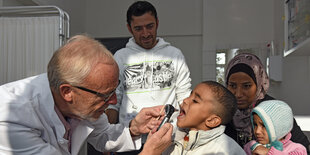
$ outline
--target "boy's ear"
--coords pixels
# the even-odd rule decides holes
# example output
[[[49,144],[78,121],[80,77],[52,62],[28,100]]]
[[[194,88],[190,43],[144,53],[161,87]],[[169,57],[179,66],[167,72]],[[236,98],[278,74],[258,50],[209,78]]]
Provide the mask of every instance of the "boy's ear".
[[[208,117],[205,121],[205,125],[209,128],[211,128],[211,129],[216,127],[220,125],[222,121],[220,117],[218,115],[212,114],[212,115]]]
[[[62,97],[65,101],[70,102],[72,101],[72,97],[73,93],[72,95],[73,92],[71,86],[68,84],[62,84],[61,86],[60,84],[59,91],[59,92]]]

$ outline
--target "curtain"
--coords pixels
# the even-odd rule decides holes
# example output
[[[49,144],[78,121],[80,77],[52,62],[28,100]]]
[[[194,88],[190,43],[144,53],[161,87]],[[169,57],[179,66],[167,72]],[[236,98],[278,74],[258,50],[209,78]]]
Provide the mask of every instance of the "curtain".
[[[59,17],[55,16],[48,17],[1,17],[0,20],[0,85],[13,81],[46,72],[48,62],[51,57],[53,53],[59,46]]]

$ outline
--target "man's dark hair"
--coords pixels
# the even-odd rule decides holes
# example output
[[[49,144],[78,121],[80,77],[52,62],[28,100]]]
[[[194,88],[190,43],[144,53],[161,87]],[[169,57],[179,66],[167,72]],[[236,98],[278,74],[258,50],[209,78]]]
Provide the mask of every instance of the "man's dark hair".
[[[127,21],[128,25],[131,25],[132,17],[133,16],[140,16],[146,13],[150,12],[155,18],[157,21],[157,13],[155,7],[150,3],[146,1],[137,1],[134,3],[128,8],[127,13]]]
[[[217,109],[214,109],[215,114],[219,115],[220,118],[221,116],[222,121],[221,125],[222,123],[224,125],[230,122],[235,113],[237,109],[237,101],[234,95],[225,87],[221,84],[217,82],[213,81],[205,81],[201,83],[208,85],[209,87],[212,91],[215,98],[215,99],[218,103],[214,103]],[[217,105],[219,102],[220,105],[219,106]]]

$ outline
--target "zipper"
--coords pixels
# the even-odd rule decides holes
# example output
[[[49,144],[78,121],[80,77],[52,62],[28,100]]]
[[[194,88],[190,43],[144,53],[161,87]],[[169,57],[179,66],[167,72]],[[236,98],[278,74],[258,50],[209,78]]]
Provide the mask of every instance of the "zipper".
[[[197,143],[199,134],[198,133],[200,132],[197,132],[195,138],[195,142],[191,145],[190,150],[192,150],[196,143]]]
[[[181,146],[182,150],[181,148],[181,154],[179,155],[183,155],[183,153],[185,149],[181,143],[177,141],[175,141],[175,144]]]

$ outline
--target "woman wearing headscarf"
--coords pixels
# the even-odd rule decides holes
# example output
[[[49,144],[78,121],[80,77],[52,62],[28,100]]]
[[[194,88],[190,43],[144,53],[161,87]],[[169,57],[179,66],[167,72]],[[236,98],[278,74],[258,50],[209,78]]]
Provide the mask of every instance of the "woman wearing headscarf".
[[[269,87],[269,79],[264,67],[261,62],[259,58],[255,55],[247,53],[241,53],[243,54],[236,55],[228,64],[226,71],[226,83],[227,87],[235,96],[238,102],[238,109],[233,118],[233,121],[227,125],[225,133],[237,141],[242,147],[248,142],[254,138],[254,136],[251,124],[250,117],[253,108],[261,102],[266,100],[270,100],[275,99],[267,94]],[[309,155],[309,142],[307,138],[298,125],[294,118],[293,128],[291,132],[293,142],[300,143],[306,147],[308,153]]]

